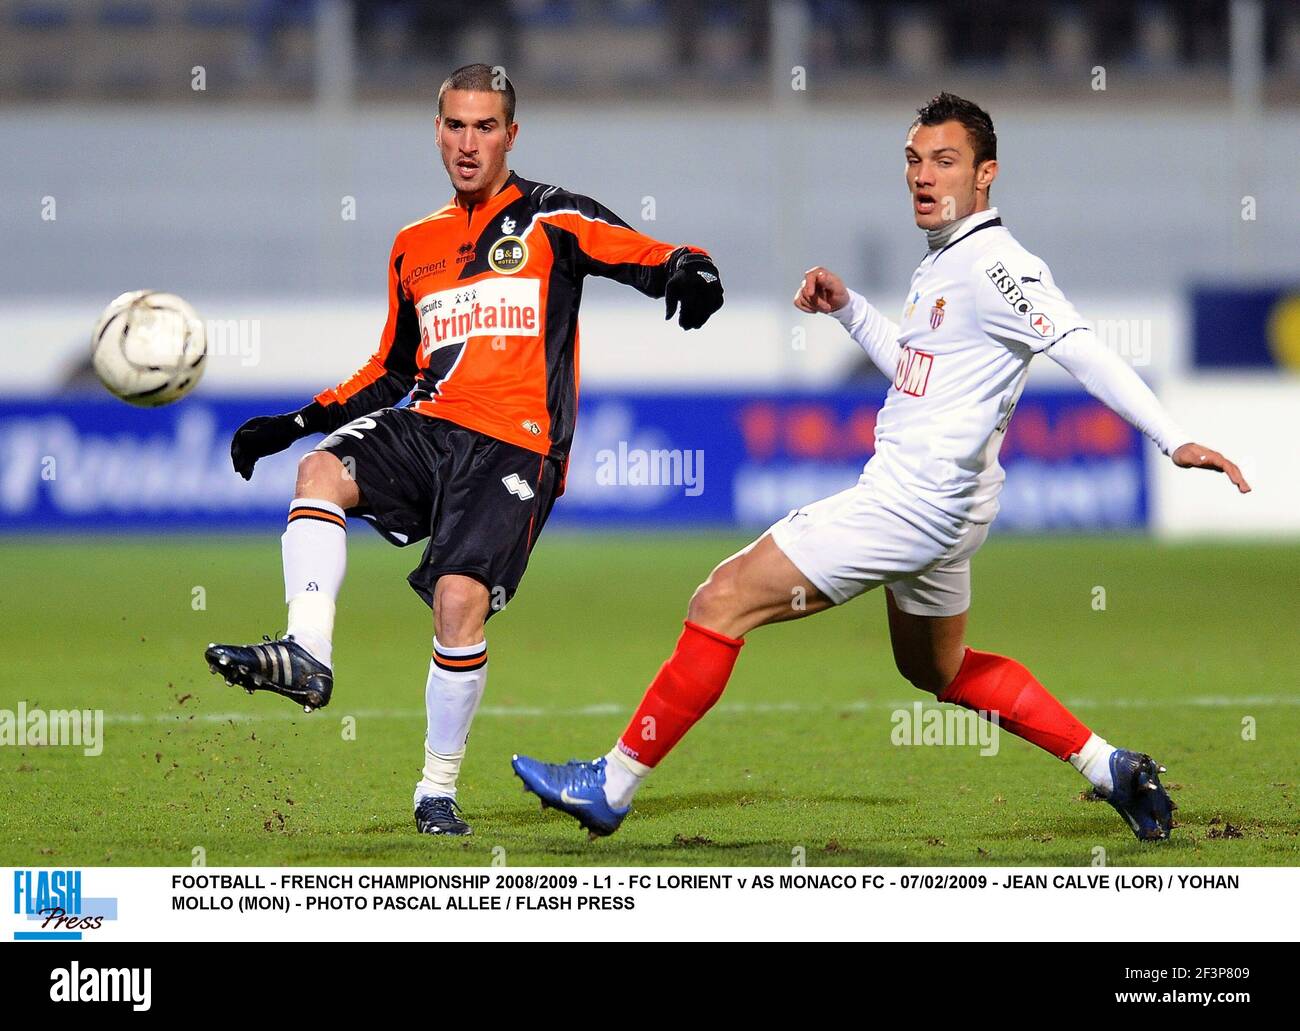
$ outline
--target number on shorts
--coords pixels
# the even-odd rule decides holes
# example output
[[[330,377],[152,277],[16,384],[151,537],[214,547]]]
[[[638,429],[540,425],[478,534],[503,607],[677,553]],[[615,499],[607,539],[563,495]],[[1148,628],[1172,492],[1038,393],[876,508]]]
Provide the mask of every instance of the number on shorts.
[[[335,431],[339,435],[349,435],[354,437],[359,440],[363,438],[362,430],[372,430],[376,428],[376,424],[373,418],[367,416],[359,418]]]

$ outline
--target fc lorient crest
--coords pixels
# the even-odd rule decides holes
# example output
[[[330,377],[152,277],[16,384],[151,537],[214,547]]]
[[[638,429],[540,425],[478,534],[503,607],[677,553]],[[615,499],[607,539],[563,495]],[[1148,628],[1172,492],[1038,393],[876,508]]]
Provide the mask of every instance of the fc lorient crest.
[[[930,323],[932,330],[937,330],[943,321],[944,315],[945,299],[940,296],[930,310]]]

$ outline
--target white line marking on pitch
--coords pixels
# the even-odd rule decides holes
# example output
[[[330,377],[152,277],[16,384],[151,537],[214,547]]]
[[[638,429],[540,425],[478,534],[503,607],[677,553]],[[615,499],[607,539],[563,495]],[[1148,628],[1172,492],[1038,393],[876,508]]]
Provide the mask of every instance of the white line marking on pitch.
[[[1247,709],[1253,707],[1300,705],[1300,696],[1281,697],[1273,696],[1206,696],[1178,699],[1076,699],[1066,703],[1071,709],[1105,708],[1150,709],[1176,707]],[[218,723],[235,722],[283,721],[323,718],[293,710],[271,713],[229,712],[220,713],[186,712],[182,711],[171,713],[105,713],[104,722],[126,724],[192,722]],[[922,699],[913,699],[875,702],[859,701],[813,705],[795,702],[779,703],[721,703],[715,710],[724,714],[743,715],[777,713],[792,713],[892,711],[909,707]],[[631,704],[602,703],[578,707],[549,709],[543,707],[486,705],[477,710],[480,716],[515,718],[562,718],[624,715],[631,712]],[[346,709],[338,706],[331,711],[340,717],[349,716],[360,719],[422,719],[427,716],[424,709]]]

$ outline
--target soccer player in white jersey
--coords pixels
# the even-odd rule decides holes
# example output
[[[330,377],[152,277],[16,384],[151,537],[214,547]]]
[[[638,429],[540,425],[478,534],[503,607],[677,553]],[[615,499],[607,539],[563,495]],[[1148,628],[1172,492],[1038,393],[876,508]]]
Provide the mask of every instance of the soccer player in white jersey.
[[[835,317],[893,383],[877,419],[875,452],[854,487],[790,513],[750,545],[718,566],[691,599],[683,633],[614,748],[596,761],[549,764],[516,755],[513,769],[543,803],[571,814],[595,836],[616,831],[645,777],[722,695],[748,631],[770,623],[802,618],[884,585],[892,647],[899,672],[917,688],[972,710],[1075,767],[1122,815],[1140,840],[1168,838],[1173,805],[1159,780],[1160,767],[1144,753],[1114,747],[1082,723],[1015,660],[965,645],[971,558],[986,538],[1004,477],[997,454],[1033,357],[1042,352],[1071,372],[1088,391],[1148,436],[1178,467],[1222,471],[1242,494],[1251,490],[1234,463],[1183,433],[1132,369],[1105,347],[1057,287],[1045,262],[1017,243],[988,199],[998,168],[994,127],[986,111],[966,100],[944,92],[920,109],[905,142],[906,179],[916,225],[926,233],[929,249],[911,279],[900,325],[894,324],[824,267],[809,269],[793,300],[798,310]]]

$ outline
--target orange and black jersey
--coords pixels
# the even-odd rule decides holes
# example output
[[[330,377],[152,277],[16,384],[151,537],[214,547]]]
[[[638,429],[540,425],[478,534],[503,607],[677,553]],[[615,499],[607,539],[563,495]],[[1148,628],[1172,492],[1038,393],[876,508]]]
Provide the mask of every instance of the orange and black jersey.
[[[628,284],[650,297],[660,298],[683,255],[701,249],[664,244],[638,232],[593,199],[512,175],[488,202],[469,209],[454,202],[398,232],[388,268],[389,312],[378,350],[352,378],[316,396],[318,429],[331,430],[352,419],[396,403],[410,392],[413,409],[543,454],[566,457],[572,441],[578,397],[578,314],[584,278],[593,274]]]

